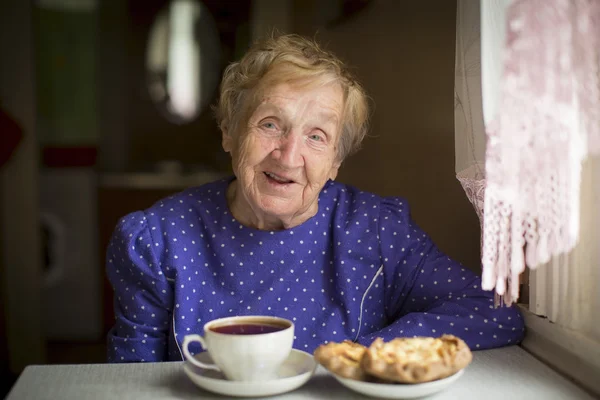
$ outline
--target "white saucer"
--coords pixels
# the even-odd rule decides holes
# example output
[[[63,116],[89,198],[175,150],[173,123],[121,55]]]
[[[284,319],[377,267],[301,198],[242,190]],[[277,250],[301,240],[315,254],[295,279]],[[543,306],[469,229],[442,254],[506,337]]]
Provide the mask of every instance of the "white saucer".
[[[311,354],[302,351],[293,349],[284,363],[280,368],[278,372],[278,378],[264,382],[250,382],[230,381],[225,378],[221,372],[199,368],[186,361],[183,365],[184,372],[198,386],[208,391],[223,395],[241,397],[248,397],[269,396],[288,392],[296,389],[305,384],[313,375],[317,365]],[[205,352],[195,356],[197,360],[207,363],[213,363],[209,353]]]
[[[352,390],[368,396],[391,399],[409,399],[427,396],[443,390],[459,378],[464,373],[464,369],[448,377],[435,381],[417,384],[388,384],[364,382],[340,377],[334,374],[332,374],[341,384]]]

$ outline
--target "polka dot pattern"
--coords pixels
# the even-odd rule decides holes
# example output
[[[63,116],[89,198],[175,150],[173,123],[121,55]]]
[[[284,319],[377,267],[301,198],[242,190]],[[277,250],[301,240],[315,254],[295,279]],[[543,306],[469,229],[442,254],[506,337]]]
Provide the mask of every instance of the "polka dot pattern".
[[[107,251],[106,273],[115,290],[115,325],[109,334],[109,362],[128,362],[182,360],[180,345],[186,334],[201,333],[204,323],[217,318],[238,315],[275,315],[293,320],[296,326],[294,347],[311,353],[321,343],[350,339],[367,345],[377,336],[387,340],[399,336],[454,334],[463,338],[474,350],[519,343],[524,331],[522,317],[515,308],[494,309],[492,294],[481,289],[480,278],[439,252],[428,236],[412,222],[406,201],[396,197],[383,198],[330,180],[319,195],[319,212],[302,225],[283,231],[261,231],[243,226],[233,218],[228,208],[225,195],[229,179],[185,191],[160,201],[147,210],[126,215],[117,225]],[[192,353],[202,351],[191,346]]]

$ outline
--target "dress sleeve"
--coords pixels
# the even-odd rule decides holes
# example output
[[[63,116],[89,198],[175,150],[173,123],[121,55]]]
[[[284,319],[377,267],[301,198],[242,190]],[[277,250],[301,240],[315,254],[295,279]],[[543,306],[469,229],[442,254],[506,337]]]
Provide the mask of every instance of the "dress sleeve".
[[[106,264],[106,272],[109,280],[114,289],[114,300],[115,324],[108,335],[108,362],[128,362],[161,361],[166,359],[167,336],[172,310],[172,288],[161,268],[161,264],[154,251],[160,246],[158,241],[153,240],[146,217],[143,212],[135,212],[122,219],[118,224],[113,234],[107,249]]]
[[[383,262],[386,297],[385,311],[389,324],[386,328],[359,338],[359,342],[368,346],[377,336],[387,341],[395,337],[420,336],[439,336],[443,334],[452,334],[463,339],[472,350],[485,349],[520,343],[524,334],[524,323],[519,311],[515,306],[494,308],[493,292],[481,289],[481,278],[449,258],[438,249],[432,241],[411,219],[407,202],[399,198],[387,198],[382,201],[380,212],[379,240]]]

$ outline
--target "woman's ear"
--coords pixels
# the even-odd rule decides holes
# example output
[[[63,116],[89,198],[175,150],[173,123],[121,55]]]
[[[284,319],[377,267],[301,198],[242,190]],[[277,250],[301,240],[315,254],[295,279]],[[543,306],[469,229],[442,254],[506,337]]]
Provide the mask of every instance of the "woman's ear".
[[[224,150],[224,151],[229,153],[232,151],[233,143],[233,139],[230,135],[227,129],[222,129],[222,146]]]
[[[341,162],[336,160],[332,166],[329,173],[329,179],[334,181],[337,176],[339,169],[341,165]]]

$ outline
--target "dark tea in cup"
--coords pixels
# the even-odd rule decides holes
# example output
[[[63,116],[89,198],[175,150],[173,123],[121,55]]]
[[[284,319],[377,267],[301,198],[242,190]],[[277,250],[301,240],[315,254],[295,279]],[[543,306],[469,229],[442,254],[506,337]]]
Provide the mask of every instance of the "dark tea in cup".
[[[244,320],[239,323],[232,322],[227,324],[212,326],[209,329],[214,332],[223,334],[238,335],[251,335],[264,334],[276,332],[289,328],[291,324],[281,323],[277,321],[272,321],[260,320]]]

